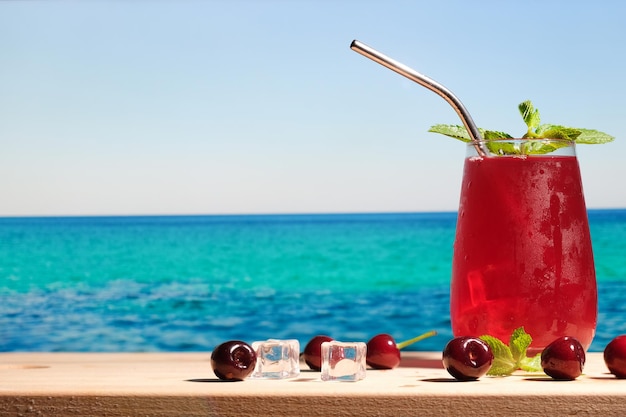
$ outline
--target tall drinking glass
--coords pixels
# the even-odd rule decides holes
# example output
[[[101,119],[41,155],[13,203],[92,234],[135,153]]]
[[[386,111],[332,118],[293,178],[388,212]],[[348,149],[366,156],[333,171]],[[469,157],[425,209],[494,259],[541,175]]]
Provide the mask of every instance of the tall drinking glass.
[[[574,336],[587,350],[594,336],[597,318],[597,291],[591,241],[579,167],[573,142],[539,139],[512,139],[485,146],[501,150],[494,155],[477,156],[475,144],[468,145],[464,168],[454,250],[451,287],[451,313],[452,329],[455,336],[490,334],[507,343],[513,330],[522,326],[533,339],[528,354],[537,353],[559,336]],[[526,154],[526,149],[555,147],[554,152]]]

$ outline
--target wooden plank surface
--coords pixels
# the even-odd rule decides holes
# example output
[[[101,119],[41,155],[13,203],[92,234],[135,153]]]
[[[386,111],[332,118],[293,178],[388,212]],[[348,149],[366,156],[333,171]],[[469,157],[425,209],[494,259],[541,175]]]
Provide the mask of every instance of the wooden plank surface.
[[[322,382],[316,372],[303,370],[298,378],[283,380],[248,380],[241,382],[217,381],[210,367],[210,353],[0,353],[0,416],[60,415],[103,416],[307,416],[356,416],[541,415],[626,415],[626,380],[618,380],[608,373],[600,353],[589,353],[584,375],[575,381],[554,381],[544,375],[517,374],[506,378],[484,377],[474,382],[456,382],[442,369],[439,352],[405,352],[400,368],[384,371],[368,369],[366,378],[358,382]]]

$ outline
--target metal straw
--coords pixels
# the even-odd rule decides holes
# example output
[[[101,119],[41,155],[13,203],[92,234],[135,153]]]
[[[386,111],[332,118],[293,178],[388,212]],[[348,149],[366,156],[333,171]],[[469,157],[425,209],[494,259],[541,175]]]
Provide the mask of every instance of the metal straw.
[[[428,77],[362,43],[357,40],[353,40],[350,46],[351,49],[372,60],[396,72],[436,93],[449,103],[454,109],[461,119],[479,155],[484,156],[487,154],[483,147],[481,134],[467,110],[460,100],[450,91],[442,85]]]

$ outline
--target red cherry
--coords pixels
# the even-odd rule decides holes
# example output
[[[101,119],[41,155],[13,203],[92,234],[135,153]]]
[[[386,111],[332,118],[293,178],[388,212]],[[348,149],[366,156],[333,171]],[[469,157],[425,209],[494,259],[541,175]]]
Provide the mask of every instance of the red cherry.
[[[604,353],[604,361],[610,372],[620,379],[626,378],[626,335],[619,335],[609,342],[605,348]]]
[[[555,379],[560,380],[573,380],[582,374],[586,358],[584,349],[579,341],[575,338],[566,336],[557,339],[545,347],[541,354],[541,365],[545,373]]]
[[[219,379],[232,381],[243,380],[253,372],[255,367],[257,358],[256,353],[251,346],[244,342],[240,341],[228,341],[217,346],[213,351],[211,357],[211,365],[215,374]]]
[[[373,337],[367,344],[366,362],[372,369],[392,369],[396,367],[400,364],[401,356],[400,351],[405,347],[429,337],[435,336],[437,332],[433,330],[397,344],[392,336],[388,334],[379,334]]]
[[[335,340],[330,337],[323,335],[317,335],[310,340],[305,347],[303,353],[303,358],[311,370],[317,371],[321,371],[321,344],[324,342],[329,342]]]
[[[366,364],[375,369],[392,369],[396,367],[400,364],[401,355],[399,350],[393,337],[388,334],[378,334],[368,341],[367,345]]]
[[[442,361],[445,369],[456,379],[464,381],[475,380],[487,373],[493,362],[494,356],[489,345],[484,341],[475,337],[458,337],[449,341],[443,350]]]

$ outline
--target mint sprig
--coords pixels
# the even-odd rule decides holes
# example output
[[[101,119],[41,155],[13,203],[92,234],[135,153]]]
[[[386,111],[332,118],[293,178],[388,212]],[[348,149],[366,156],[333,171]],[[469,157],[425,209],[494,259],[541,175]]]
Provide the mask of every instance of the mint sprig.
[[[590,129],[575,128],[551,124],[541,124],[540,112],[535,108],[530,100],[526,100],[518,105],[518,109],[527,128],[526,132],[521,138],[526,139],[560,139],[574,142],[578,144],[601,144],[613,141],[614,137],[603,132]],[[567,144],[559,144],[555,142],[548,143],[539,141],[531,141],[514,146],[510,143],[498,143],[497,139],[509,139],[514,137],[509,134],[501,131],[487,130],[479,128],[482,138],[487,141],[486,145],[493,154],[507,155],[544,154],[552,152]],[[442,134],[469,143],[471,139],[464,126],[438,124],[430,127],[429,132]]]
[[[540,115],[538,109],[535,109],[530,100],[528,100],[519,104],[518,107],[524,121],[528,128],[528,130],[524,137],[539,137],[533,132],[540,126]]]
[[[532,337],[526,332],[523,327],[518,327],[512,334],[507,345],[498,338],[488,335],[480,336],[480,339],[484,340],[490,347],[494,356],[494,359],[491,367],[487,374],[493,376],[502,376],[509,375],[519,369],[529,372],[537,372],[542,371],[541,362],[541,354],[538,354],[533,357],[527,357],[527,350],[532,341]]]

